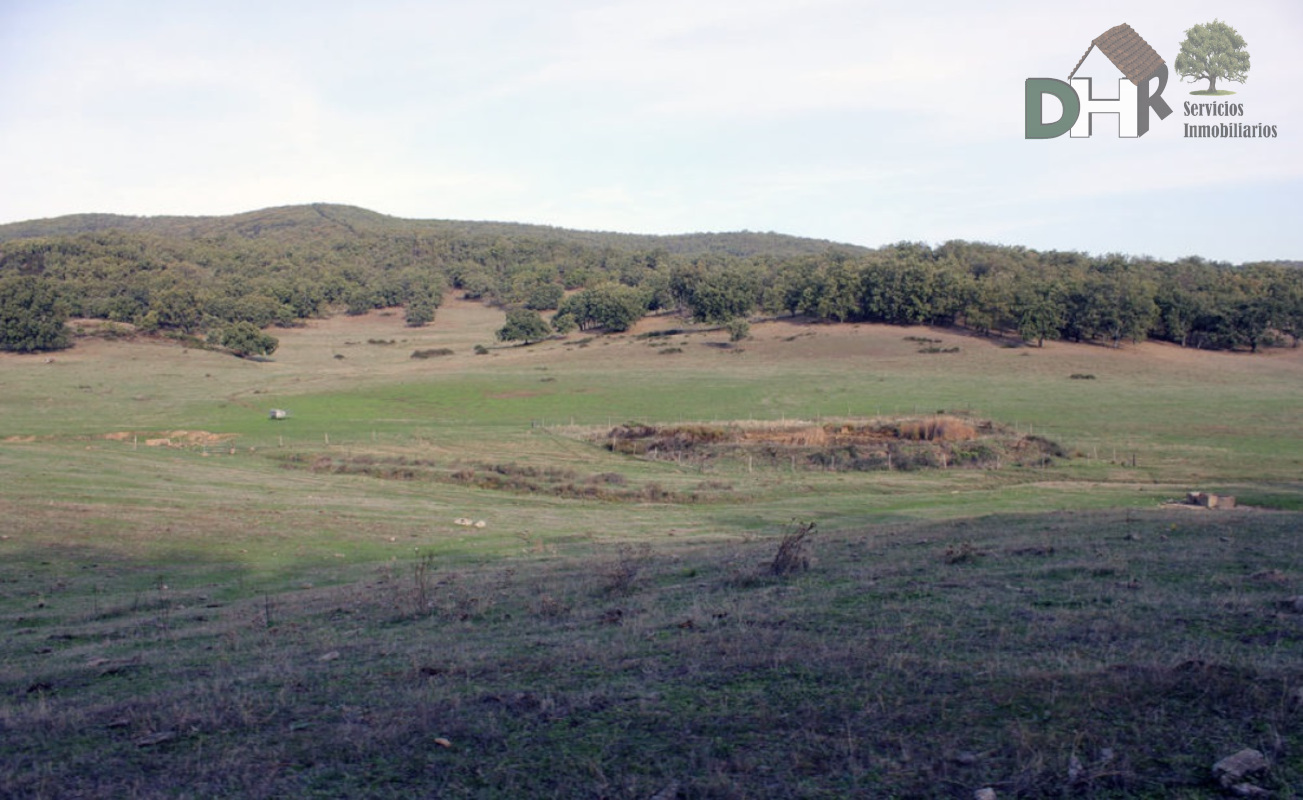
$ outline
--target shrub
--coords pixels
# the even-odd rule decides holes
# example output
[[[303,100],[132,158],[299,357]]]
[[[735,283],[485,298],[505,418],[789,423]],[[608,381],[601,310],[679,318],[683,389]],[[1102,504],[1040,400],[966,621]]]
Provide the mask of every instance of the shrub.
[[[430,349],[415,350],[411,355],[411,358],[418,359],[426,359],[436,357],[440,357],[453,355],[454,351],[449,348],[434,348]]]
[[[567,313],[554,315],[550,325],[557,334],[565,335],[573,331],[578,327],[576,317],[572,314]]]
[[[780,541],[778,549],[770,567],[771,574],[781,576],[807,570],[810,565],[810,558],[807,550],[810,538],[816,530],[816,522],[798,522],[794,520]]]
[[[961,542],[963,543],[948,545],[943,555],[945,563],[950,564],[955,564],[970,563],[975,561],[984,554],[980,551],[970,542]]]
[[[737,317],[728,321],[724,326],[729,333],[731,342],[736,342],[744,340],[750,337],[750,324],[745,318]]]
[[[638,576],[651,558],[652,547],[644,542],[639,544],[624,544],[620,546],[615,560],[603,566],[599,572],[603,579],[603,592],[610,594],[625,594],[631,591]]]
[[[961,420],[953,417],[939,416],[920,421],[909,421],[899,424],[899,436],[903,439],[921,441],[963,441],[975,439],[977,434],[974,428]]]
[[[527,344],[545,339],[552,332],[552,328],[546,323],[536,311],[525,309],[513,309],[507,313],[506,324],[495,332],[496,337],[501,341],[519,341]]]
[[[220,344],[236,355],[242,357],[271,355],[277,348],[280,341],[275,337],[264,333],[252,323],[246,322],[238,322],[224,329],[220,337]]]
[[[421,298],[410,301],[405,308],[405,322],[408,327],[421,327],[435,320],[435,303],[428,299]]]

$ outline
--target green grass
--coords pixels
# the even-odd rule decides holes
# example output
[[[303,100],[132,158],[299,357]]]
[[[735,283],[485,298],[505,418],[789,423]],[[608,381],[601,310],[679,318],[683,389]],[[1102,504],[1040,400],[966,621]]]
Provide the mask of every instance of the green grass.
[[[648,797],[677,786],[667,797],[965,797],[988,785],[1004,796],[1216,797],[1210,764],[1245,746],[1268,753],[1273,767],[1256,782],[1286,798],[1301,784],[1303,620],[1285,601],[1303,591],[1300,551],[1303,360],[1290,350],[1260,356],[1192,353],[1164,346],[1007,348],[940,330],[918,331],[956,353],[922,356],[900,330],[760,323],[740,349],[722,349],[723,332],[678,331],[668,360],[634,334],[474,352],[500,322],[500,313],[467,304],[446,306],[431,330],[410,332],[395,318],[341,319],[286,333],[272,364],[142,342],[84,344],[55,359],[0,357],[0,620],[0,795],[31,797],[303,796]],[[856,473],[755,466],[739,456],[683,464],[612,454],[585,438],[617,424],[908,417],[946,408],[1054,439],[1075,455],[1046,468]],[[781,579],[766,570],[791,520],[816,520],[811,569]],[[1192,488],[1234,494],[1257,510],[1158,509]],[[562,476],[494,490],[451,478],[456,473]],[[598,479],[617,490],[604,500],[558,497],[549,487]],[[181,447],[148,446],[152,438],[187,442],[181,431],[214,434]],[[414,361],[412,350],[447,348],[452,356]]]

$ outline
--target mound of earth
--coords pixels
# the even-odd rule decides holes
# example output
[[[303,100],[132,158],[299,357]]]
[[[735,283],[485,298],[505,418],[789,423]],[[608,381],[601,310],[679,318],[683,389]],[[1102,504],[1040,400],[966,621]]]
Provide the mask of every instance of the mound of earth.
[[[939,415],[922,418],[846,421],[824,423],[714,424],[683,424],[662,426],[632,423],[617,426],[596,439],[609,451],[658,460],[700,463],[722,458],[744,458],[749,464],[840,471],[906,470],[957,467],[992,469],[1007,466],[1041,466],[1068,455],[1059,445],[1043,437],[1024,435],[991,421]]]

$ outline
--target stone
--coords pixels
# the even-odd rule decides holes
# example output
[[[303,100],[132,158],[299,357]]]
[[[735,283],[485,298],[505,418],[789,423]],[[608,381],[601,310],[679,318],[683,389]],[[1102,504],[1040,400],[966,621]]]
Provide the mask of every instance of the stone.
[[[974,800],[996,800],[997,796],[995,790],[989,787],[985,787],[976,791],[974,795]]]
[[[1267,770],[1269,766],[1267,759],[1261,752],[1253,749],[1244,749],[1217,762],[1212,768],[1214,776],[1224,788],[1231,788],[1241,783],[1246,776]]]

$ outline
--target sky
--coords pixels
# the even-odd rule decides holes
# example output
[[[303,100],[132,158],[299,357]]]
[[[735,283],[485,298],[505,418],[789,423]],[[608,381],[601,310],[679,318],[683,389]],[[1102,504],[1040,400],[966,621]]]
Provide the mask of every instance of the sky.
[[[1173,259],[1190,255],[1230,262],[1303,258],[1303,65],[1303,5],[1295,0],[1058,3],[1041,0],[892,0],[426,0],[206,2],[0,0],[0,223],[92,212],[138,215],[219,215],[308,202],[345,203],[404,218],[524,222],[579,229],[661,234],[737,230],[770,231],[875,247],[899,241],[969,241]],[[1174,112],[1140,138],[1119,138],[1116,117],[1096,117],[1090,138],[1025,139],[1024,84],[1027,78],[1066,78],[1095,37],[1124,21],[1145,38],[1173,70],[1163,96]],[[1173,69],[1186,29],[1218,18],[1243,35],[1252,60],[1247,82],[1226,84],[1244,116],[1211,120],[1185,116],[1184,102],[1205,102]],[[1186,139],[1184,123],[1274,124],[1276,138]],[[1119,71],[1096,49],[1077,75],[1093,77],[1098,96],[1115,96]]]

